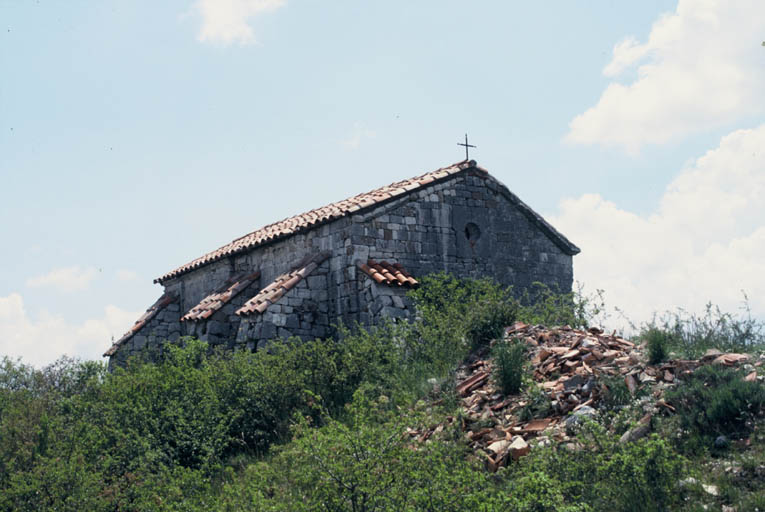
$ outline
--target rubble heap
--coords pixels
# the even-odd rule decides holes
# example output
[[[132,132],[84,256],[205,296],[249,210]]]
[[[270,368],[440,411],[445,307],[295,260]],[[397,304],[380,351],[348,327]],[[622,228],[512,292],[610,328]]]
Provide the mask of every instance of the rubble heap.
[[[648,365],[639,348],[634,343],[596,328],[582,330],[565,327],[549,329],[544,327],[517,323],[506,329],[504,342],[514,338],[527,343],[531,359],[531,376],[538,385],[538,396],[522,395],[505,396],[492,380],[492,364],[487,348],[469,358],[456,372],[456,390],[465,413],[460,425],[472,449],[486,458],[487,467],[493,471],[528,453],[532,444],[569,443],[576,428],[586,418],[594,415],[608,391],[606,381],[623,380],[631,396],[648,386],[651,398],[655,400],[655,409],[671,414],[675,409],[662,399],[664,389],[673,385],[676,379],[689,374],[701,365],[712,363],[730,366],[745,362],[748,358],[746,354],[722,353],[712,349],[700,360],[673,360],[657,365]],[[409,429],[409,434],[414,440],[425,441],[445,428],[444,423],[422,429]],[[622,441],[634,440],[648,433],[651,416],[650,412],[640,420],[638,427],[623,436]],[[758,378],[755,368],[745,379],[750,380]],[[445,423],[453,423],[456,419],[450,416]],[[544,406],[536,403],[541,396]]]

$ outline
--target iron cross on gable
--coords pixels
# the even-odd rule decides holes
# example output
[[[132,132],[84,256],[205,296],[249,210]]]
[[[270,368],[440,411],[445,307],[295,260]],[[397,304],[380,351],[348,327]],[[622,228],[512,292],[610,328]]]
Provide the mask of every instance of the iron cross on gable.
[[[464,146],[466,152],[466,156],[465,161],[469,160],[469,148],[474,148],[478,147],[474,145],[470,145],[468,142],[468,137],[466,133],[465,136],[465,143],[457,143],[457,145]]]

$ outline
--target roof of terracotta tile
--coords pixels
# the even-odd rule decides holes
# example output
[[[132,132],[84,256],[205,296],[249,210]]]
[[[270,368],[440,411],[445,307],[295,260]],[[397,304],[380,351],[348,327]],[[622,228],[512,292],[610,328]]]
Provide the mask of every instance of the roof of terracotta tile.
[[[474,160],[464,161],[395,183],[282,220],[264,227],[237,239],[221,247],[171,271],[154,280],[156,284],[186,273],[213,262],[298,233],[312,229],[323,224],[362,210],[378,206],[386,202],[408,194],[420,188],[443,181],[459,173],[472,169],[488,174],[486,170],[478,166]],[[576,254],[581,251],[496,179],[506,197],[523,211],[531,221],[550,236],[552,240],[568,254]]]
[[[372,278],[378,283],[383,283],[391,286],[395,285],[400,286],[415,287],[420,283],[406,272],[402,266],[398,263],[390,263],[386,261],[377,262],[370,258],[367,262],[359,265],[360,269]]]
[[[170,304],[177,300],[177,295],[170,292],[166,292],[139,318],[131,328],[104,353],[104,357],[112,356],[120,345],[128,340],[142,328],[164,308]]]
[[[318,266],[330,256],[330,252],[322,252],[305,258],[291,271],[278,276],[274,281],[264,288],[255,296],[246,302],[241,308],[236,311],[236,314],[246,316],[252,314],[262,314],[271,305],[277,302],[285,294],[314,271]]]
[[[189,310],[180,320],[185,321],[190,320],[194,321],[205,320],[219,310],[234,297],[260,277],[260,272],[258,271],[248,275],[245,273],[230,279],[217,290],[206,297],[198,304]]]

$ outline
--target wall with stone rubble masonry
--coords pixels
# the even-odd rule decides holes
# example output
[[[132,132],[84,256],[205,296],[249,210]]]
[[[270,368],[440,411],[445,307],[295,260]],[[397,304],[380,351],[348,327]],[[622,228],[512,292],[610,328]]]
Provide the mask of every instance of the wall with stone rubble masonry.
[[[178,301],[169,304],[159,312],[138,332],[121,345],[114,355],[109,359],[109,367],[112,368],[116,365],[123,366],[129,357],[150,352],[158,353],[163,345],[167,340],[176,341],[181,335],[180,309]]]
[[[163,317],[156,322],[166,323],[162,331],[178,336],[177,319],[233,275],[260,270],[260,288],[265,287],[278,276],[293,269],[305,256],[328,250],[332,255],[322,265],[326,287],[321,293],[314,289],[315,280],[301,283],[258,319],[257,315],[238,325],[231,324],[227,331],[213,323],[217,343],[225,336],[229,345],[253,347],[275,335],[294,335],[311,338],[333,335],[332,325],[341,322],[349,326],[359,322],[365,325],[373,324],[382,316],[407,316],[412,307],[405,297],[405,290],[372,283],[357,265],[370,258],[400,263],[415,278],[437,271],[446,271],[461,277],[490,277],[519,291],[538,281],[565,292],[570,291],[573,277],[572,258],[553,242],[539,222],[504,186],[480,170],[470,170],[374,208],[348,216],[238,255],[208,265],[165,282],[166,290],[178,292],[180,299],[173,316]],[[179,335],[192,334],[189,322],[182,322]],[[148,347],[160,344],[161,338],[155,336],[145,339]],[[243,302],[255,293],[249,290],[239,294]],[[296,302],[309,300],[304,307]],[[221,315],[231,315],[231,308]],[[316,322],[310,327],[309,318]]]
[[[410,194],[406,197],[352,218],[350,237],[345,243],[350,257],[348,272],[358,271],[352,262],[365,262],[368,258],[399,262],[410,274],[417,277],[444,270],[460,277],[491,276],[505,286],[513,286],[517,293],[538,281],[564,292],[570,291],[573,279],[572,257],[555,244],[534,220],[512,201],[518,200],[498,182],[481,171],[474,171]],[[367,315],[358,315],[349,307],[350,316],[366,323]],[[360,298],[368,302],[368,293],[360,291]],[[468,224],[473,224],[469,234],[465,232]],[[475,226],[480,234],[476,238]]]
[[[359,322],[363,325],[375,325],[385,318],[396,320],[400,318],[408,318],[414,311],[413,301],[406,295],[410,288],[396,285],[392,286],[378,283],[362,272],[358,272],[358,287],[360,298]]]
[[[235,341],[237,348],[262,349],[270,340],[297,337],[304,339],[323,338],[331,335],[331,322],[329,314],[328,283],[330,261],[326,260],[308,276],[283,295],[276,304],[272,304],[261,314],[254,314],[243,317],[239,326]]]
[[[220,345],[230,349],[235,348],[236,335],[242,318],[234,313],[262,288],[260,279],[256,280],[244,289],[206,320],[189,320],[182,322],[184,330],[184,335],[192,336],[207,342],[213,347]]]

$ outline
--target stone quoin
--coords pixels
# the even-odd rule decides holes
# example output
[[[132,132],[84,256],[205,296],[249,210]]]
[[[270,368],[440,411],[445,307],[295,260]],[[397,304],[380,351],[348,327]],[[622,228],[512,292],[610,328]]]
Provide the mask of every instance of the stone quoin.
[[[370,326],[382,318],[404,318],[412,314],[412,305],[405,292],[419,285],[418,278],[442,270],[459,277],[490,277],[505,286],[521,291],[537,281],[562,292],[570,292],[573,278],[572,257],[581,251],[484,169],[471,159],[270,224],[169,272],[154,280],[165,288],[163,294],[130,329],[105,352],[111,366],[124,364],[130,355],[161,350],[163,343],[194,335],[214,346],[255,350],[263,347],[271,340],[295,336],[305,339],[332,337],[335,324]]]

